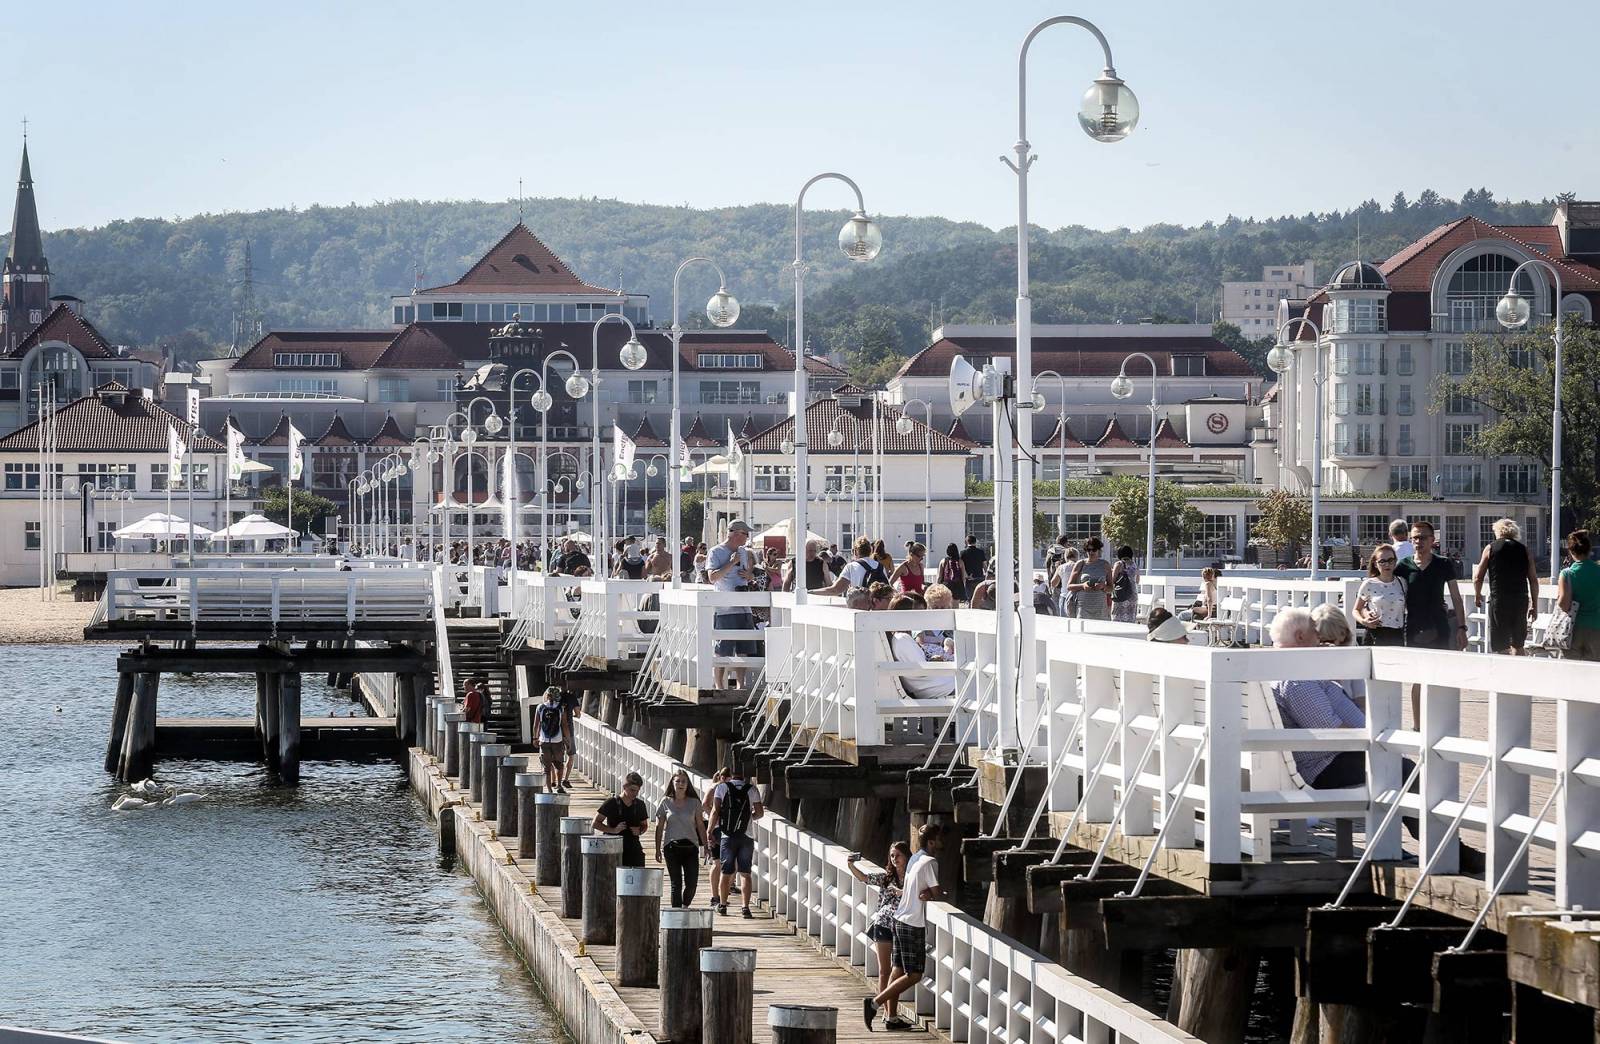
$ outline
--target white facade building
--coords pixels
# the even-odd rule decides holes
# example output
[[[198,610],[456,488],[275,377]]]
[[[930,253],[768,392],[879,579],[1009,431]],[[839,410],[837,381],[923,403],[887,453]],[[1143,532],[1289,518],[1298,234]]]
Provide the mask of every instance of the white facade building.
[[[1279,300],[1302,300],[1317,287],[1314,262],[1308,260],[1299,264],[1271,265],[1263,266],[1261,279],[1254,281],[1224,281],[1221,286],[1221,320],[1239,328],[1246,337],[1253,339],[1275,336]]]

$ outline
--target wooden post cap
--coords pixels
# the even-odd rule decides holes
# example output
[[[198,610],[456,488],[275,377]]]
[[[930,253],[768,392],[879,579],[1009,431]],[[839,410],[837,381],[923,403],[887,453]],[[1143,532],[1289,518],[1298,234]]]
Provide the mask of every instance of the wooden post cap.
[[[797,1004],[774,1004],[769,1005],[767,1023],[770,1027],[818,1030],[833,1030],[837,1028],[838,1009],[834,1007]]]
[[[543,773],[518,772],[515,776],[514,781],[516,787],[525,789],[530,788],[542,788],[545,783],[545,777]],[[546,796],[538,793],[535,797],[536,804],[540,797]]]
[[[655,868],[619,867],[616,872],[615,892],[619,896],[636,896],[659,897],[662,893],[663,870]]]
[[[754,973],[756,964],[756,950],[748,948],[720,947],[707,947],[700,950],[700,968],[702,972],[743,972]]]
[[[663,908],[660,912],[660,929],[664,931],[669,930],[689,930],[693,931],[712,930],[714,926],[714,915],[710,909]]]
[[[583,855],[621,855],[624,842],[620,835],[600,834],[585,834],[580,843],[580,850]]]
[[[560,834],[588,835],[592,828],[592,817],[563,817],[560,821]]]

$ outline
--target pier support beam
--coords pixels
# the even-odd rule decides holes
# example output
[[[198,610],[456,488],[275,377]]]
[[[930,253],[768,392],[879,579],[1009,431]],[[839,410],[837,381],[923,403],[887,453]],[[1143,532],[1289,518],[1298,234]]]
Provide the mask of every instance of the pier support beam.
[[[154,672],[142,672],[135,677],[121,755],[119,777],[127,783],[149,778],[154,762],[159,674]]]
[[[708,728],[693,728],[687,730],[684,755],[684,761],[692,771],[707,776],[713,775],[721,766],[717,759],[717,746],[714,731]]]
[[[279,674],[275,672],[257,672],[258,715],[264,760],[269,769],[276,770],[278,756],[279,714]]]
[[[123,671],[118,673],[118,681],[114,704],[110,735],[104,760],[105,771],[115,774],[119,765],[132,702],[135,678],[134,673]]]
[[[1167,1019],[1210,1044],[1238,1044],[1242,1042],[1256,983],[1259,953],[1247,948],[1223,949],[1178,949]]]
[[[289,784],[298,784],[300,776],[301,675],[295,671],[278,674],[278,763],[277,768],[280,781]]]
[[[395,678],[395,695],[394,706],[396,738],[407,746],[418,745],[417,739],[420,731],[414,707],[415,699],[415,676],[410,674],[397,674]]]

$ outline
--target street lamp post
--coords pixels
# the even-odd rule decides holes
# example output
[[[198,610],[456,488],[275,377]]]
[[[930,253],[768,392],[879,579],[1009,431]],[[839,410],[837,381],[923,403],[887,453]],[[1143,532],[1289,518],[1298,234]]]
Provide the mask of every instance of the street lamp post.
[[[672,324],[670,328],[671,352],[670,422],[668,476],[667,537],[674,564],[672,571],[671,588],[681,588],[681,571],[677,566],[681,541],[681,482],[688,477],[681,465],[684,456],[680,421],[681,399],[680,386],[681,340],[683,333],[680,322],[680,278],[686,267],[696,263],[708,264],[716,271],[720,287],[708,302],[705,311],[708,319],[714,326],[726,328],[733,325],[740,313],[740,303],[727,291],[725,273],[715,261],[702,255],[686,258],[677,266],[673,278]]]
[[[622,322],[629,330],[629,339],[619,351],[619,361],[626,370],[638,370],[644,366],[648,357],[644,345],[639,341],[634,324],[622,313],[606,313],[593,324],[591,368],[590,378],[586,379],[576,370],[577,362],[573,360],[575,371],[566,381],[567,392],[575,399],[581,399],[585,393],[593,393],[592,445],[590,501],[592,538],[602,550],[607,533],[602,532],[604,525],[604,491],[600,484],[601,469],[599,465],[601,449],[599,435],[601,420],[599,388],[600,378],[598,337],[602,324],[609,321]],[[549,519],[545,514],[540,524],[547,529]],[[572,358],[568,352],[556,352],[550,358],[558,354]],[[549,409],[548,400],[541,413]],[[540,489],[544,489],[542,472]]]
[[[1059,399],[1058,414],[1058,425],[1060,433],[1058,445],[1058,491],[1057,496],[1058,506],[1058,534],[1065,534],[1065,486],[1067,477],[1066,446],[1068,438],[1066,404],[1066,379],[1055,369],[1046,369],[1035,376],[1035,383],[1048,377],[1054,378],[1058,384]],[[1041,393],[1036,392],[1034,398],[1035,409],[1042,410],[1046,404]]]
[[[795,205],[795,255],[793,265],[795,291],[794,342],[791,346],[795,362],[795,432],[794,531],[797,541],[803,540],[806,533],[809,489],[806,411],[807,403],[807,375],[805,369],[804,300],[804,280],[807,268],[803,258],[802,215],[806,192],[819,181],[836,180],[845,183],[855,194],[857,209],[841,230],[838,239],[840,247],[852,261],[868,263],[879,254],[882,244],[881,230],[867,217],[863,196],[857,184],[847,176],[836,172],[825,172],[812,177],[802,186]],[[794,594],[796,605],[806,604],[807,593],[803,584],[796,584]],[[803,554],[797,553],[797,558],[803,570]]]
[[[1559,576],[1561,560],[1561,518],[1563,437],[1562,392],[1564,343],[1562,307],[1562,283],[1559,271],[1548,262],[1538,258],[1532,258],[1521,263],[1512,273],[1506,293],[1497,305],[1496,316],[1501,325],[1509,329],[1522,327],[1529,322],[1532,312],[1529,301],[1516,291],[1516,279],[1526,267],[1534,266],[1547,271],[1555,283],[1553,392],[1549,538],[1550,552],[1550,573],[1553,584]]]
[[[1075,16],[1056,16],[1040,22],[1023,38],[1018,57],[1018,136],[1013,148],[1015,159],[1000,158],[1017,175],[1017,233],[1016,366],[1017,445],[1016,466],[1016,524],[1018,561],[1031,577],[1034,541],[1033,528],[1033,473],[1031,416],[1034,405],[1031,348],[1032,333],[1028,230],[1028,172],[1034,160],[1027,137],[1027,58],[1032,41],[1044,30],[1058,24],[1072,24],[1090,33],[1100,45],[1104,59],[1103,73],[1090,84],[1082,99],[1078,115],[1080,126],[1092,139],[1105,143],[1120,141],[1135,128],[1139,115],[1138,101],[1116,73],[1109,44],[1102,32],[1089,21]],[[999,691],[1008,695],[1016,693],[1016,677],[1032,679],[1036,674],[1035,616],[1030,596],[1017,601],[1008,583],[997,584],[997,609],[1002,653],[997,662]],[[1011,616],[1014,604],[1020,626],[1020,657],[1013,675],[1011,659]],[[996,497],[1005,494],[1004,482],[995,482]],[[1012,712],[1002,707],[1002,718]],[[997,502],[996,517],[1003,515]]]
[[[1317,324],[1306,317],[1292,317],[1279,325],[1275,346],[1268,352],[1267,361],[1269,367],[1281,375],[1288,371],[1297,356],[1291,341],[1286,340],[1292,327],[1297,338],[1301,327],[1310,327],[1314,336],[1313,346],[1314,358],[1312,379],[1314,386],[1313,449],[1313,466],[1311,470],[1311,549],[1309,579],[1317,580],[1320,567],[1320,512],[1323,465],[1323,435],[1325,407],[1323,393],[1326,376],[1323,367],[1322,334]]]
[[[925,546],[932,547],[934,543],[931,521],[931,435],[932,409],[930,403],[920,398],[912,398],[901,404],[901,415],[896,422],[896,430],[903,435],[911,434],[914,429],[913,420],[904,412],[914,403],[921,404],[925,412],[924,439],[925,461],[925,492],[924,525],[923,529]]]
[[[1151,369],[1150,432],[1148,443],[1147,514],[1144,572],[1148,575],[1152,570],[1155,534],[1156,460],[1156,448],[1155,439],[1158,420],[1158,366],[1148,354],[1136,351],[1124,358],[1118,377],[1112,381],[1111,389],[1113,396],[1119,399],[1129,399],[1133,390],[1133,383],[1126,373],[1128,361],[1137,358],[1142,359],[1149,364]]]

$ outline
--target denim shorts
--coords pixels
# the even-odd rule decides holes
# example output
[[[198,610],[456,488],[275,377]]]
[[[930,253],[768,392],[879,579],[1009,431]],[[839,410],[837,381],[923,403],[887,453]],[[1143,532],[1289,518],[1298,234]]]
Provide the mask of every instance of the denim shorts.
[[[754,839],[748,836],[725,836],[721,838],[720,847],[721,867],[722,873],[732,873],[736,872],[747,873],[752,869],[754,854]]]

